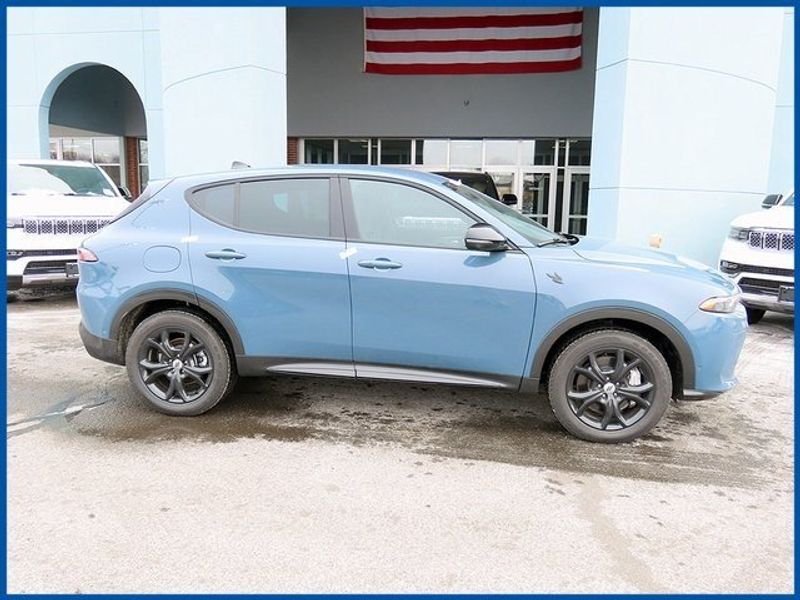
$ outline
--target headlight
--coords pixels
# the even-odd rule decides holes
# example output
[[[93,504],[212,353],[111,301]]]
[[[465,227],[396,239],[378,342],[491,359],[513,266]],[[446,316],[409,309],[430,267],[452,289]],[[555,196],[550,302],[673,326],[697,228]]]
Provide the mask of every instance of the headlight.
[[[22,218],[16,217],[7,217],[7,229],[23,228],[23,223]]]
[[[746,241],[749,236],[750,230],[746,228],[736,227],[731,227],[728,237],[735,240]]]
[[[727,296],[711,297],[700,304],[699,308],[703,311],[717,313],[732,313],[735,311],[740,298],[739,293]]]

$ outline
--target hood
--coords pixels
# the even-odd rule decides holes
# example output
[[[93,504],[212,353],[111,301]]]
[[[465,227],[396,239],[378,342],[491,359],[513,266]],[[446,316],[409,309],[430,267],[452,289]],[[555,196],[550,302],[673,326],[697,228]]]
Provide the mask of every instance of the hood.
[[[724,275],[716,269],[692,259],[662,251],[622,244],[613,240],[588,237],[582,237],[572,248],[579,256],[586,260],[629,268],[638,268],[644,271],[658,272],[669,275],[687,277],[696,281],[720,287],[729,293],[735,291],[735,285]]]
[[[747,228],[794,229],[794,207],[782,206],[777,206],[770,209],[762,209],[761,211],[744,214],[734,219],[731,223],[732,226]]]
[[[108,197],[94,196],[68,196],[48,194],[33,194],[23,196],[7,195],[7,217],[63,216],[72,216],[76,217],[89,216],[115,216],[130,204],[121,196]]]

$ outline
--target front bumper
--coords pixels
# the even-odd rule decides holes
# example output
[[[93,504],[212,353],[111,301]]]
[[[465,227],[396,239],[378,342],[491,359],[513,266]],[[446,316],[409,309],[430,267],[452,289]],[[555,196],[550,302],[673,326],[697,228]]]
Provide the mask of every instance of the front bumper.
[[[794,302],[779,299],[778,295],[766,294],[746,293],[742,292],[741,301],[746,307],[768,310],[788,314],[794,314]]]
[[[14,259],[7,259],[7,291],[14,291],[23,288],[42,286],[57,286],[76,285],[78,280],[76,271],[72,274],[67,272],[67,264],[77,264],[77,253],[49,254],[42,254],[34,256],[24,256]]]
[[[118,341],[99,337],[89,332],[81,321],[79,325],[79,332],[81,339],[88,354],[94,358],[102,361],[120,365],[124,365],[125,363],[123,352]]]

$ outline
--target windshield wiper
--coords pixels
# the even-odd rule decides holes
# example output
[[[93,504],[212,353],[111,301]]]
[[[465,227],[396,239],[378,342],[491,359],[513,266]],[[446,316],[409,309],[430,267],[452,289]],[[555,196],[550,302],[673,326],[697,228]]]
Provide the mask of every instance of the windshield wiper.
[[[570,245],[575,244],[580,241],[579,237],[573,234],[567,233],[558,233],[558,237],[538,243],[535,247],[543,247],[560,243],[564,243]]]
[[[571,245],[571,243],[569,239],[562,237],[556,237],[558,238],[553,238],[540,243],[536,244],[536,247],[543,247],[547,246],[561,243]]]

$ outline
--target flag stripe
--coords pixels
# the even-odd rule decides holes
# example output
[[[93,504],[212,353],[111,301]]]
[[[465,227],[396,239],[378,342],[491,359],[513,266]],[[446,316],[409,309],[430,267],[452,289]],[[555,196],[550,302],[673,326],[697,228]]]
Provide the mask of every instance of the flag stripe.
[[[580,35],[583,31],[580,23],[566,25],[534,27],[502,28],[487,30],[475,28],[466,28],[435,30],[366,30],[365,40],[370,41],[443,40],[478,39],[488,39],[553,38]]]
[[[557,61],[570,60],[581,57],[580,48],[571,48],[567,49],[499,52],[494,51],[478,52],[424,53],[420,52],[410,53],[390,53],[366,52],[366,63],[391,64],[437,64],[445,62],[478,64],[485,63],[523,63],[539,61]]]
[[[536,14],[546,14],[579,12],[583,9],[576,7],[511,7],[477,6],[475,7],[460,7],[456,8],[442,7],[438,8],[434,7],[392,8],[393,7],[365,8],[366,15],[387,18],[445,17],[456,16],[478,16],[501,15]]]
[[[422,29],[486,28],[499,27],[515,27],[561,25],[582,22],[582,12],[570,12],[566,13],[471,16],[431,17],[386,18],[380,17],[366,17],[366,29],[392,30],[405,29],[417,30]]]
[[[542,50],[573,48],[580,47],[581,43],[581,35],[567,37],[532,39],[525,38],[509,39],[436,40],[390,41],[379,41],[367,40],[365,49],[369,52],[396,53],[441,52],[459,52],[472,51],[476,52],[493,51]]]
[[[577,69],[581,67],[581,57],[572,60],[543,62],[473,63],[406,64],[386,64],[366,63],[366,71],[370,73],[397,75],[432,75],[505,74],[543,73],[565,71]]]
[[[514,8],[510,7],[440,8],[364,8],[364,72],[387,74],[502,74],[555,72],[576,69],[581,67],[583,10],[579,8]]]

